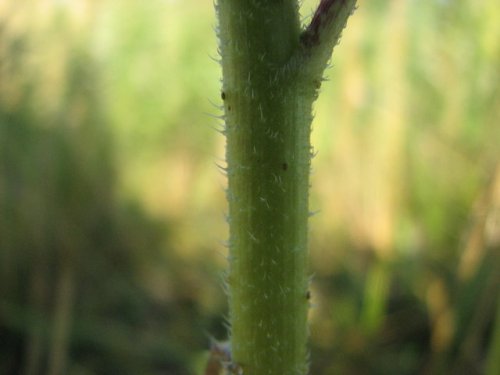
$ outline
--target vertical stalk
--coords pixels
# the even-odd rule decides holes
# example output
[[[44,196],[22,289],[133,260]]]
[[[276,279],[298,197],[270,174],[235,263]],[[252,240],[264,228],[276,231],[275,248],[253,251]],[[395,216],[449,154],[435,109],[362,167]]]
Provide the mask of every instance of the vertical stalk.
[[[303,374],[307,373],[307,309],[308,305],[307,278],[307,234],[311,109],[328,59],[355,1],[322,1],[309,28],[301,31],[297,0],[219,0],[217,6],[219,21],[219,35],[223,74],[222,97],[225,113],[225,132],[227,139],[227,162],[230,239],[229,271],[228,276],[232,356],[232,370],[247,375],[282,375]],[[330,38],[323,38],[322,31],[328,31]],[[333,20],[340,25],[332,28]]]
[[[54,317],[52,331],[52,340],[49,348],[48,361],[48,367],[47,374],[52,375],[61,375],[66,373],[66,369],[69,343],[69,337],[71,326],[73,302],[74,298],[74,267],[73,260],[63,260],[61,270],[56,288],[56,298],[54,310]]]

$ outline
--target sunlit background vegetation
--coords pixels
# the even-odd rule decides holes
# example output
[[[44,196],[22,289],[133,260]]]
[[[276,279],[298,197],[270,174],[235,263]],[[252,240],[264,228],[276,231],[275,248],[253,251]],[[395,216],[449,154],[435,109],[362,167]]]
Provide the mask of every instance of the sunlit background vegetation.
[[[202,373],[210,336],[225,340],[227,306],[222,284],[226,265],[225,178],[216,166],[224,164],[224,139],[219,133],[220,78],[212,1],[188,0],[0,0],[0,374],[24,375],[149,374],[193,375]],[[319,213],[310,220],[311,277],[311,374],[500,374],[500,8],[496,0],[361,0],[334,56],[317,105],[312,141],[318,153],[313,161],[311,209]],[[302,5],[305,23],[316,2],[311,0]]]

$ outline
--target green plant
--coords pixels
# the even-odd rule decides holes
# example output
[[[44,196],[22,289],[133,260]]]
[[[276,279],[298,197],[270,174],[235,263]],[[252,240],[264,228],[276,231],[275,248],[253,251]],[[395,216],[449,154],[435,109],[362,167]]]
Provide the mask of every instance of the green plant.
[[[307,269],[307,230],[309,173],[311,154],[310,138],[311,110],[321,84],[324,70],[349,16],[355,8],[355,0],[321,0],[308,27],[300,26],[299,7],[297,0],[218,0],[217,6],[223,74],[222,97],[225,114],[225,132],[227,139],[227,162],[230,240],[230,265],[227,280],[229,288],[232,360],[231,371],[248,375],[274,375],[303,374],[307,372],[307,326],[306,321],[309,295]]]

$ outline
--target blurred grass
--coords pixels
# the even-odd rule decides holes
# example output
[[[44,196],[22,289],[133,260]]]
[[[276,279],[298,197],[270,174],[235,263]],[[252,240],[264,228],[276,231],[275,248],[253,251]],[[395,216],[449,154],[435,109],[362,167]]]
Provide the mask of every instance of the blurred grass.
[[[192,374],[199,370],[209,334],[225,337],[222,273],[225,266],[224,177],[216,170],[224,155],[224,139],[217,133],[219,109],[220,66],[209,57],[217,58],[212,2],[108,0],[102,1],[11,1],[0,2],[0,374]],[[321,212],[311,219],[311,324],[312,374],[495,374],[500,359],[498,308],[500,252],[500,9],[494,0],[417,1],[362,0],[337,49],[315,110],[313,144],[318,153],[313,162],[311,208]],[[305,1],[302,7],[306,16],[316,2]]]

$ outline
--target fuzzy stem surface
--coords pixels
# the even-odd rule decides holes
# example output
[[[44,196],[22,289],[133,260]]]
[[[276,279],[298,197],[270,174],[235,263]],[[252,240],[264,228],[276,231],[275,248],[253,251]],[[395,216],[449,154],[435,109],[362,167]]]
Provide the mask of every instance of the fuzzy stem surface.
[[[303,30],[300,26],[298,4],[296,0],[218,0],[217,7],[219,26],[219,46],[222,59],[223,79],[221,97],[224,103],[225,123],[230,237],[229,242],[229,271],[227,276],[230,315],[232,358],[231,370],[248,375],[294,375],[307,373],[307,320],[308,298],[307,233],[309,174],[311,154],[310,138],[311,112],[326,62],[324,48],[332,50],[334,43],[331,22],[344,24],[354,5],[354,1],[322,1],[309,27]],[[333,8],[342,10],[352,3],[351,9],[347,12],[331,13]],[[323,37],[325,32],[332,34],[331,38]],[[337,13],[346,18],[339,21]]]

